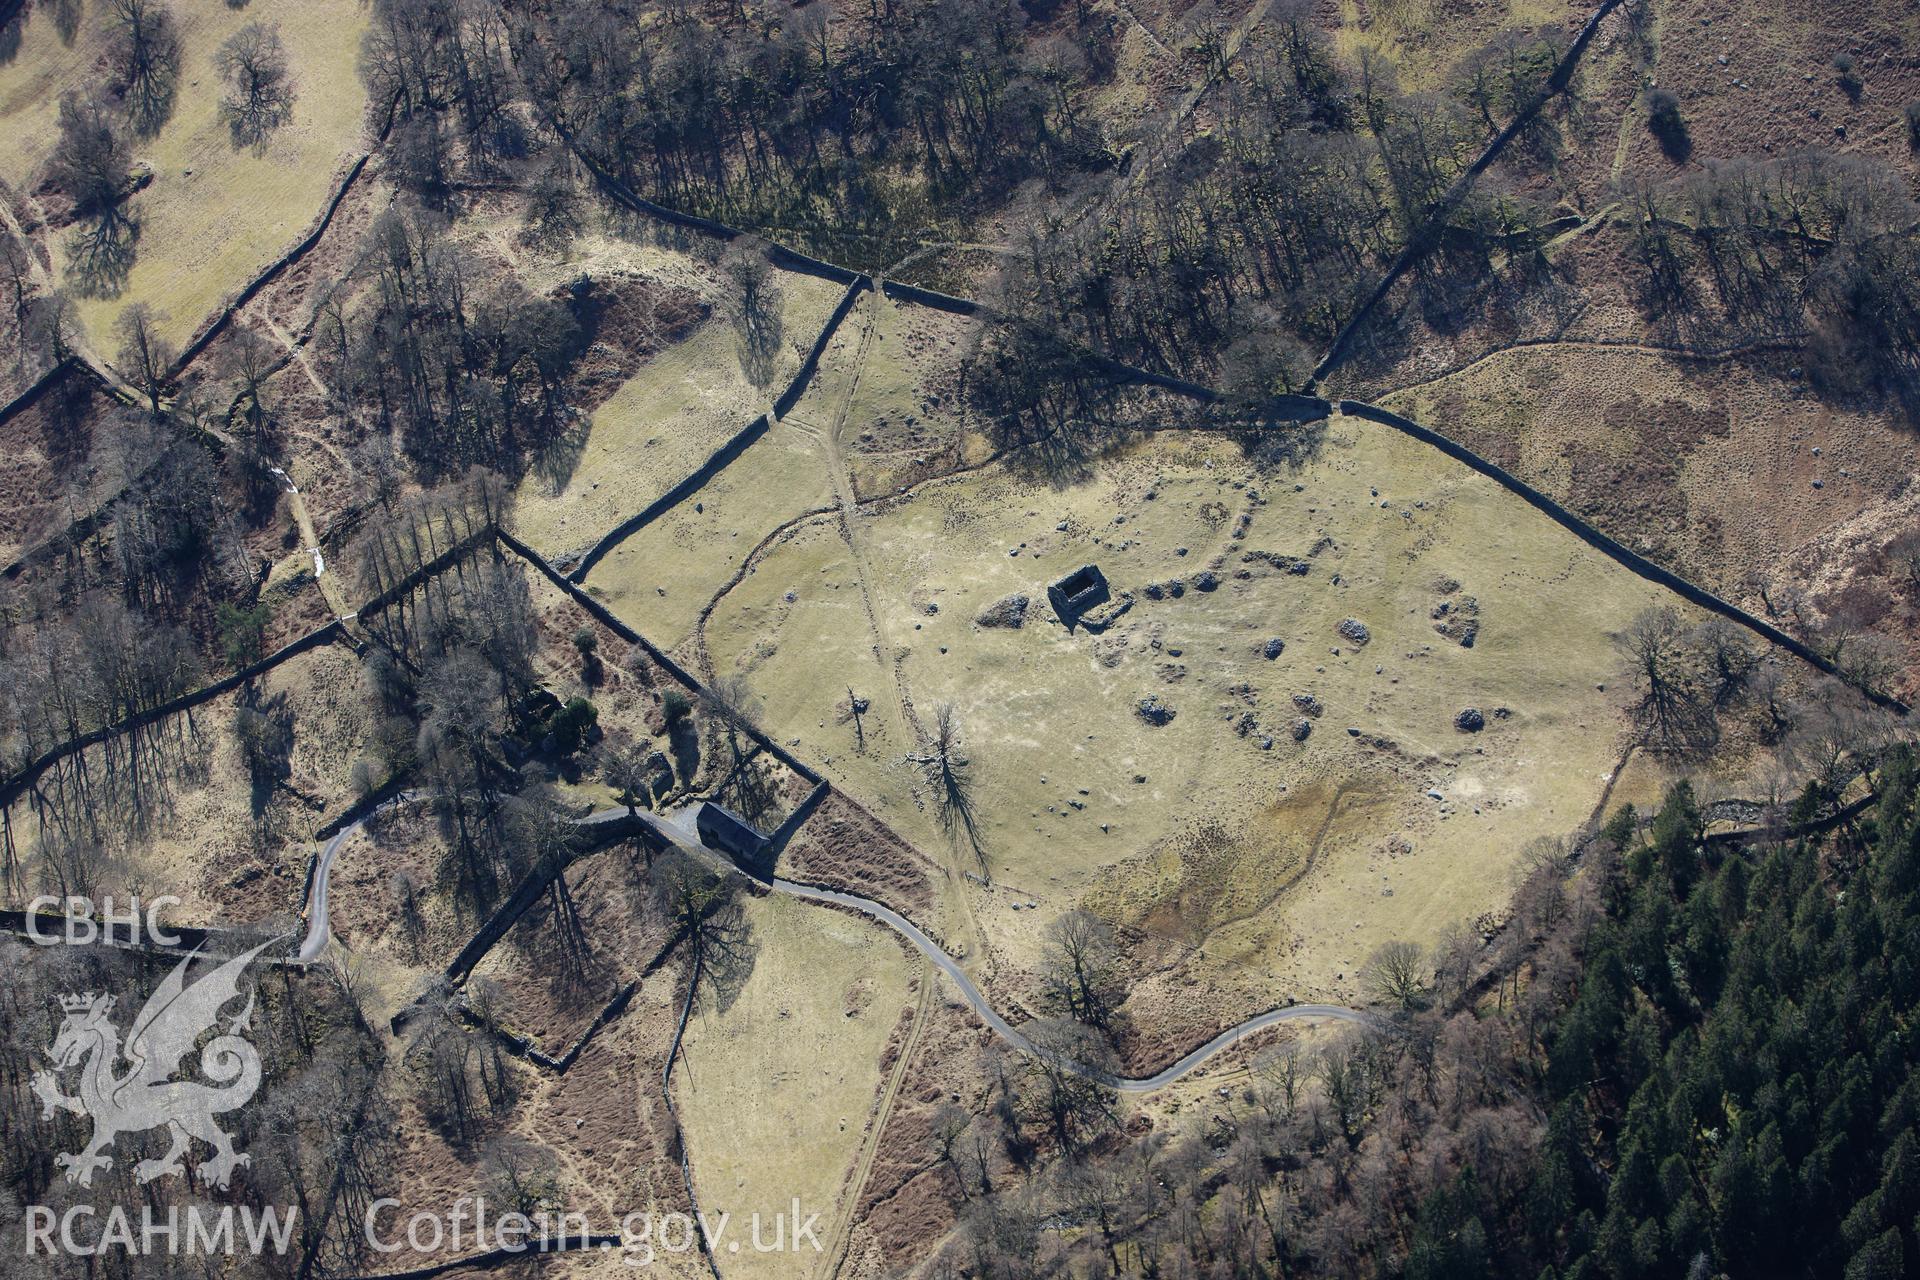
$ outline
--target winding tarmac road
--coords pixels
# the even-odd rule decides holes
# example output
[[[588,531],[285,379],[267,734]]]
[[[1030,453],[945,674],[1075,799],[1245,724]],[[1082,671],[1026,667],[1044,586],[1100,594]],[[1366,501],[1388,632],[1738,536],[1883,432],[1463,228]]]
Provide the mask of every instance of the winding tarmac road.
[[[998,1013],[958,963],[915,924],[886,905],[856,894],[777,878],[767,881],[755,881],[797,899],[850,908],[874,919],[901,934],[953,982],[969,1006],[993,1032],[1015,1048],[1123,1092],[1151,1092],[1177,1082],[1223,1050],[1260,1031],[1283,1022],[1304,1019],[1329,1019],[1380,1029],[1390,1025],[1384,1018],[1365,1011],[1325,1004],[1300,1004],[1269,1010],[1225,1030],[1152,1076],[1133,1078],[1086,1066],[1032,1040]],[[344,842],[378,813],[411,802],[431,798],[431,793],[409,789],[397,794],[333,835],[318,852],[310,881],[306,934],[296,958],[312,962],[325,950],[329,940],[328,896],[331,866]],[[696,836],[675,820],[640,811],[639,818],[670,844],[725,870],[747,874],[700,844]],[[625,808],[609,808],[575,819],[577,825],[596,825],[629,816]]]

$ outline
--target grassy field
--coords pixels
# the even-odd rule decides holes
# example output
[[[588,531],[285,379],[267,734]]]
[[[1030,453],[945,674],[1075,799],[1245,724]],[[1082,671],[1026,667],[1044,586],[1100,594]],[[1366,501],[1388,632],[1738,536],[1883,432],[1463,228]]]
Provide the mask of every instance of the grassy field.
[[[1582,21],[1591,7],[1576,8],[1553,0],[1471,0],[1463,4],[1423,0],[1338,0],[1333,36],[1336,46],[1350,65],[1355,65],[1365,51],[1384,58],[1398,73],[1403,90],[1441,89],[1460,60],[1503,31],[1563,25],[1573,13]]]
[[[355,67],[367,9],[261,0],[239,9],[217,0],[178,0],[172,6],[181,41],[182,63],[172,116],[153,139],[135,141],[134,158],[152,168],[153,182],[133,201],[141,223],[137,260],[118,296],[81,300],[78,312],[95,346],[110,351],[112,321],[128,302],[145,301],[166,316],[162,331],[177,342],[186,338],[224,299],[294,241],[318,214],[344,161],[361,145],[367,98]],[[103,5],[87,6],[72,44],[63,43],[49,14],[33,13],[17,55],[0,70],[0,176],[19,197],[35,189],[57,136],[55,123],[60,95],[99,86],[107,38]],[[292,117],[259,150],[235,148],[217,109],[222,85],[213,60],[222,41],[250,21],[276,25],[286,49],[297,92]],[[64,229],[50,243],[57,274],[64,263]]]
[[[1296,471],[1259,472],[1225,439],[1162,435],[1098,465],[1088,480],[1058,487],[995,467],[923,486],[909,499],[867,511],[854,556],[832,526],[811,526],[783,544],[720,604],[707,636],[716,670],[743,672],[765,697],[770,725],[923,847],[941,840],[930,796],[900,734],[926,733],[938,704],[954,706],[971,772],[983,860],[998,884],[975,902],[994,944],[1018,967],[1036,959],[1045,920],[1081,902],[1157,941],[1135,1008],[1182,1019],[1197,979],[1246,1002],[1355,993],[1357,964],[1385,937],[1431,938],[1449,923],[1501,909],[1521,847],[1531,836],[1569,831],[1585,822],[1624,746],[1617,634],[1638,610],[1671,597],[1607,561],[1485,479],[1386,428],[1337,418],[1317,455]],[[1109,631],[1067,631],[1045,603],[1045,583],[1090,560],[1135,604]],[[902,707],[892,737],[886,715],[868,715],[865,752],[838,708],[849,674],[877,710]],[[1015,592],[1031,599],[1024,628],[982,628],[978,614]],[[1438,632],[1433,613],[1442,605],[1479,625],[1471,649]],[[1150,696],[1175,710],[1171,722],[1153,727],[1136,710]],[[1459,732],[1453,718],[1469,706],[1486,715],[1484,733]],[[1363,648],[1335,630],[1348,617],[1371,631]],[[1214,591],[1192,584],[1211,570]]]
[[[657,355],[595,410],[573,467],[560,483],[532,475],[522,485],[517,508],[520,530],[529,543],[550,556],[583,549],[696,469],[712,452],[766,408],[797,367],[842,293],[840,286],[814,277],[782,274],[783,338],[766,387],[756,387],[746,375],[734,327],[717,314],[682,341]]]
[[[824,364],[818,392],[795,407],[794,416],[823,427],[832,426],[837,413],[845,413],[840,437],[853,492],[863,499],[890,494],[902,487],[984,457],[989,448],[976,422],[963,411],[964,398],[958,391],[959,365],[979,337],[979,323],[920,306],[900,305],[877,293],[862,302],[862,315],[872,332],[861,359],[854,326],[849,324]]]
[[[621,617],[657,643],[672,649],[690,638],[702,610],[768,534],[809,511],[832,506],[833,496],[820,435],[790,418],[779,423],[690,498],[618,545],[591,573],[587,583]]]
[[[818,1260],[814,1253],[755,1253],[749,1231],[750,1215],[762,1214],[763,1240],[772,1237],[774,1213],[790,1214],[792,1197],[799,1196],[802,1217],[817,1211],[822,1242],[851,1206],[842,1202],[845,1180],[863,1140],[869,1113],[888,1076],[883,1056],[905,1010],[913,1005],[919,963],[909,960],[891,934],[870,922],[777,897],[748,899],[747,912],[757,950],[753,971],[728,1002],[707,1001],[690,1020],[673,1086],[702,1207],[710,1217],[730,1212],[738,1253],[721,1248],[724,1275],[793,1277],[811,1274]]]

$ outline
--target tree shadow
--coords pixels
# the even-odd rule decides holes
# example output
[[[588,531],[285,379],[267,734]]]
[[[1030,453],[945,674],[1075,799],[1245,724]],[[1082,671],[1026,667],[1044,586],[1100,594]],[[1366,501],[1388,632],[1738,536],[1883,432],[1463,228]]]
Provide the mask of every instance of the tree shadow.
[[[572,414],[563,426],[542,438],[531,457],[531,469],[534,475],[556,495],[563,491],[570,482],[580,462],[591,428],[591,416],[577,412]]]
[[[1237,434],[1237,442],[1244,457],[1264,474],[1296,473],[1319,458],[1324,450],[1328,429],[1328,419],[1320,418],[1309,422],[1271,421]]]
[[[76,228],[69,237],[67,276],[75,293],[84,298],[110,299],[119,297],[124,290],[135,259],[140,227],[136,218],[117,206],[104,211],[90,222]]]
[[[712,997],[716,1011],[724,1013],[737,1001],[757,963],[759,946],[743,909],[736,899],[716,909],[703,928],[702,949],[703,983]]]
[[[776,293],[769,305],[740,308],[734,319],[737,352],[743,374],[755,388],[763,390],[772,383],[783,334],[783,320],[779,298]]]
[[[234,726],[250,781],[250,809],[256,823],[265,812],[276,790],[286,785],[292,773],[291,754],[294,742],[294,713],[287,693],[282,691],[263,698],[256,693],[235,710]],[[306,798],[288,788],[297,798]]]
[[[1667,90],[1655,90],[1648,100],[1648,126],[1665,156],[1675,164],[1684,164],[1690,157],[1693,147],[1690,131],[1680,113],[1677,97]]]
[[[671,717],[668,730],[669,748],[673,762],[674,777],[684,786],[690,785],[699,772],[702,754],[697,726],[691,716]]]

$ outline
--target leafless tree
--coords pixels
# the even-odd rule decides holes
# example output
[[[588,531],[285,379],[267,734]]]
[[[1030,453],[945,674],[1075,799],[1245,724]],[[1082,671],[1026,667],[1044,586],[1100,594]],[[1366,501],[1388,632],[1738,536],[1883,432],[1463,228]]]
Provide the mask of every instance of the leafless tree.
[[[1710,744],[1715,734],[1711,706],[1703,696],[1697,651],[1689,642],[1687,630],[1678,613],[1668,606],[1655,606],[1635,616],[1621,642],[1640,692],[1641,729],[1650,747],[1662,751],[1689,752]]]
[[[550,939],[557,954],[558,985],[567,993],[578,997],[588,989],[593,963],[591,947],[566,875],[581,845],[580,828],[571,818],[561,797],[547,784],[537,784],[524,790],[509,808],[509,842],[525,852],[526,874],[547,878],[547,903],[551,918]]]
[[[77,289],[94,297],[117,294],[130,268],[139,225],[126,206],[131,158],[126,138],[114,111],[101,96],[69,93],[60,98],[58,139],[48,162],[48,178],[71,198],[77,223],[70,236],[68,274]]]
[[[63,291],[57,289],[34,299],[28,316],[25,340],[40,361],[49,366],[60,363],[72,355],[74,326],[71,301]]]
[[[965,1153],[964,1139],[972,1127],[974,1116],[958,1104],[949,1102],[941,1106],[934,1116],[930,1128],[930,1138],[936,1159],[948,1168],[963,1199],[971,1198],[972,1192],[961,1162]]]
[[[257,146],[290,117],[295,94],[287,59],[276,25],[254,22],[241,27],[220,46],[214,61],[227,86],[220,103],[221,114],[228,124],[235,147]]]
[[[432,1008],[413,1020],[410,1041],[405,1051],[405,1062],[421,1094],[424,1111],[440,1131],[463,1142],[475,1139],[484,1117],[510,1103],[514,1093],[496,1040],[484,1032],[469,1031],[457,1024],[443,1008]]]
[[[1415,1007],[1426,993],[1430,974],[1422,948],[1416,943],[1395,939],[1383,944],[1371,954],[1362,969],[1364,979],[1377,997],[1406,1009]]]
[[[651,771],[648,766],[654,751],[651,740],[632,736],[624,731],[617,730],[604,740],[597,752],[602,779],[614,790],[618,802],[627,807],[629,815],[637,815],[641,804],[652,805]]]
[[[146,397],[151,415],[159,419],[168,374],[176,354],[172,344],[157,331],[158,318],[146,302],[135,302],[124,309],[114,325],[118,343],[116,362],[123,376]]]
[[[172,113],[180,66],[180,43],[171,11],[162,0],[107,0],[106,20],[111,31],[110,57],[114,68],[116,91],[121,95],[136,132],[145,138],[156,134]]]
[[[1715,615],[1694,628],[1690,641],[1698,653],[1714,706],[1720,708],[1730,705],[1742,695],[1759,661],[1759,655],[1743,629],[1728,619]]]
[[[272,409],[267,392],[267,384],[280,363],[273,344],[253,328],[235,326],[226,361],[229,374],[238,385],[238,395],[245,403],[244,413],[248,425],[258,435],[266,430],[272,418]]]
[[[28,248],[12,236],[0,237],[0,290],[9,302],[14,324],[17,356],[23,372],[31,349],[28,326],[34,294],[34,261]]]
[[[586,224],[582,211],[584,202],[577,188],[572,153],[565,148],[557,148],[554,159],[541,170],[530,189],[520,239],[528,247],[553,256],[565,256]]]
[[[1894,538],[1887,547],[1888,560],[1898,578],[1911,590],[1920,590],[1920,526],[1906,531]]]
[[[1088,911],[1075,909],[1059,917],[1048,928],[1042,980],[1047,998],[1069,1017],[1094,1027],[1109,1031],[1124,995],[1119,968],[1119,957],[1111,927]]]
[[[562,1196],[557,1159],[549,1149],[517,1134],[505,1133],[490,1139],[482,1153],[481,1165],[491,1191],[489,1201],[499,1204],[504,1211],[534,1217],[543,1211],[554,1212],[561,1207]]]
[[[1789,691],[1789,683],[1778,659],[1766,659],[1759,664],[1749,682],[1749,691],[1759,733],[1763,741],[1770,743],[1777,742],[1794,727],[1796,708]]]
[[[759,764],[759,721],[763,708],[758,694],[743,676],[729,675],[718,678],[705,688],[702,699],[709,713],[724,735],[729,755],[728,772],[720,790],[738,812],[751,822],[761,819],[773,808],[774,792]]]
[[[1865,701],[1857,692],[1831,678],[1818,683],[1794,716],[1796,724],[1785,745],[1788,758],[1807,776],[1829,802],[1838,802],[1850,782],[1862,772],[1872,768],[1891,736],[1890,717]]]
[[[944,831],[950,840],[965,838],[975,853],[983,877],[990,878],[984,846],[979,834],[973,794],[974,786],[970,759],[964,754],[961,730],[956,713],[951,704],[943,703],[936,707],[933,732],[923,751],[908,758],[922,767],[935,794]]]
[[[1113,1052],[1105,1038],[1086,1025],[1067,1019],[1038,1019],[1022,1028],[1038,1051],[1028,1056],[1025,1100],[1029,1110],[1065,1152],[1078,1150],[1093,1133],[1115,1123],[1112,1088],[1101,1080],[1118,1074]]]
[[[771,382],[775,357],[779,351],[782,332],[782,290],[764,244],[741,239],[729,246],[722,256],[720,267],[726,286],[724,302],[736,332],[742,368],[754,386],[765,387]]]

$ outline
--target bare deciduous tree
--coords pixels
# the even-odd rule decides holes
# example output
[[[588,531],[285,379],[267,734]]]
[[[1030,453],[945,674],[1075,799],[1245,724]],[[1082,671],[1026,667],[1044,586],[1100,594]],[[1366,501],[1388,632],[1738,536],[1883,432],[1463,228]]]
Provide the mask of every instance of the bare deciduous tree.
[[[703,692],[702,702],[725,736],[729,754],[728,773],[719,790],[740,814],[751,822],[764,817],[773,807],[774,791],[759,763],[759,722],[762,705],[759,696],[743,676],[729,675],[716,679]]]
[[[956,712],[950,703],[936,707],[934,729],[926,750],[907,758],[923,769],[934,791],[944,830],[949,839],[958,841],[963,835],[974,851],[983,876],[990,879],[984,848],[978,832],[974,805],[971,763],[963,751],[961,731]]]
[[[285,52],[276,26],[254,21],[240,28],[220,46],[214,61],[227,86],[220,103],[221,116],[227,121],[235,147],[257,146],[290,117],[295,93]]]
[[[1416,943],[1396,939],[1381,945],[1369,957],[1362,969],[1364,979],[1377,998],[1397,1004],[1404,1009],[1411,1009],[1419,1003],[1426,992],[1430,975],[1422,948]]]
[[[1047,998],[1071,1018],[1102,1030],[1110,1028],[1123,993],[1118,967],[1119,960],[1111,926],[1085,910],[1073,910],[1055,920],[1048,928],[1043,982]]]
[[[1710,704],[1702,696],[1698,654],[1689,641],[1688,630],[1675,610],[1664,605],[1645,610],[1634,618],[1620,643],[1640,692],[1641,729],[1650,747],[1673,752],[1693,751],[1712,742],[1713,718]]]
[[[115,70],[115,86],[137,133],[146,138],[156,133],[171,115],[180,71],[180,43],[170,8],[160,0],[108,0],[105,18],[112,31],[110,54]]]
[[[1698,653],[1715,707],[1725,707],[1743,695],[1760,657],[1743,629],[1724,617],[1715,616],[1699,624],[1693,631],[1692,642]]]
[[[131,156],[128,144],[108,105],[99,97],[69,92],[60,99],[58,119],[59,135],[48,163],[48,177],[72,199],[75,213],[90,218],[117,205],[125,193]]]
[[[777,275],[768,258],[765,244],[743,240],[731,244],[721,258],[721,272],[727,286],[724,302],[736,332],[743,371],[755,386],[764,387],[772,380],[774,360],[779,351],[782,329],[782,294]]]
[[[656,858],[651,872],[652,898],[656,910],[688,945],[691,957],[692,998],[696,1000],[702,990],[710,990],[724,1009],[752,971],[757,951],[732,877],[713,871],[691,855],[676,849]]]
[[[123,376],[146,397],[151,415],[158,419],[168,373],[175,357],[174,346],[157,331],[158,318],[146,302],[138,302],[127,307],[115,323],[115,334],[118,340],[117,363]]]
[[[1028,1107],[1065,1152],[1078,1150],[1092,1133],[1114,1122],[1112,1089],[1099,1078],[1117,1075],[1114,1053],[1103,1036],[1083,1024],[1066,1019],[1037,1019],[1023,1028],[1037,1051],[1027,1058],[1028,1077],[1025,1097]]]
[[[636,815],[642,803],[651,807],[653,800],[649,762],[654,752],[651,740],[634,736],[618,730],[606,738],[597,752],[602,777],[614,791],[618,802],[627,807],[629,815]]]

